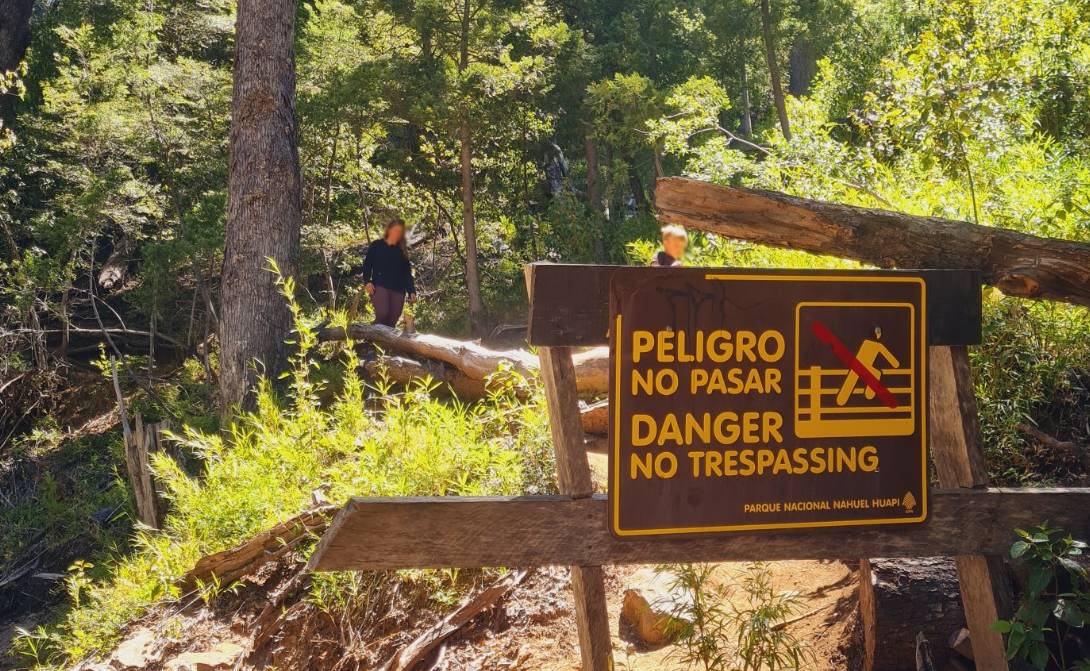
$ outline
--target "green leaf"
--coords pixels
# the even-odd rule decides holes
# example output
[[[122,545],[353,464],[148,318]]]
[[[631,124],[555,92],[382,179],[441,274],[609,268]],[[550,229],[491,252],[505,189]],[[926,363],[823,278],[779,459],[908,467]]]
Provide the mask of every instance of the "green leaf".
[[[1029,654],[1029,661],[1036,669],[1045,669],[1047,665],[1049,656],[1048,648],[1043,644],[1036,644],[1031,650]]]
[[[1023,556],[1030,547],[1030,544],[1025,541],[1017,541],[1010,547],[1010,556],[1013,558],[1018,558]]]

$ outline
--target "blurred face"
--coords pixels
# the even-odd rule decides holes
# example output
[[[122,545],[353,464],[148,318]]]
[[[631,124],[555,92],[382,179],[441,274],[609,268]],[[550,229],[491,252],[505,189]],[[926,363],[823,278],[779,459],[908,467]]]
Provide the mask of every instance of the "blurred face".
[[[391,227],[386,234],[386,242],[391,246],[399,244],[404,234],[404,226],[399,224]]]
[[[681,260],[685,253],[687,245],[687,238],[676,236],[667,236],[663,241],[663,250],[674,259]]]

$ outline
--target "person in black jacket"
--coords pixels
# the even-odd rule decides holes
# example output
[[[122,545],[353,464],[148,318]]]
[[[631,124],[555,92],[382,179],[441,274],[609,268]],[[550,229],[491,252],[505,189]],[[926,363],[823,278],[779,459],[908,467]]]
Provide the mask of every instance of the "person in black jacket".
[[[400,318],[406,301],[413,302],[416,298],[412,266],[408,256],[405,234],[405,224],[401,219],[393,218],[386,223],[384,237],[371,243],[366,253],[362,268],[362,279],[365,283],[364,288],[371,299],[375,314],[375,323],[394,327]]]

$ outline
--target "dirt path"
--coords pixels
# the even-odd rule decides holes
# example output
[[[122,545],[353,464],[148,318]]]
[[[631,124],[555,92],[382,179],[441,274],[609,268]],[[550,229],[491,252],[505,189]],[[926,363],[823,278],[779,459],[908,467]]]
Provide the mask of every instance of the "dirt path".
[[[492,621],[447,646],[434,670],[459,671],[467,669],[516,669],[528,671],[578,671],[579,652],[567,572],[564,568],[544,568],[535,573],[507,602],[502,622]],[[804,667],[809,671],[840,671],[858,668],[859,638],[857,600],[857,566],[837,561],[786,561],[768,563],[775,591],[797,591],[802,601],[799,618],[786,629],[807,643],[815,658]],[[630,670],[689,671],[679,658],[676,645],[648,651],[633,643],[619,616],[625,590],[647,588],[656,577],[652,566],[606,567],[608,610],[617,668]],[[719,563],[715,576],[720,585],[729,586],[745,568],[745,563]],[[590,452],[590,463],[599,484],[605,482],[606,455]],[[739,590],[732,590],[732,599],[742,600]]]

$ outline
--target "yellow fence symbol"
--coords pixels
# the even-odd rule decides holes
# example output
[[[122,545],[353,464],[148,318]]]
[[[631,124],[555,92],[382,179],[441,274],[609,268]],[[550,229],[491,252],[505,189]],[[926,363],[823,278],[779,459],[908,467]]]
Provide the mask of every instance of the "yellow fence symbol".
[[[795,418],[795,434],[802,438],[902,436],[914,434],[916,428],[915,416],[914,333],[913,306],[909,304],[802,303],[798,306],[796,323]],[[907,351],[895,353],[883,342],[881,328],[874,328],[869,337],[842,340],[826,323],[836,324],[836,317],[843,314],[843,308],[864,308],[885,307],[903,309],[904,315],[893,314],[895,323],[908,328]],[[810,338],[819,343],[808,350],[820,352],[820,357],[811,354],[812,361],[799,360],[799,338]],[[837,367],[827,366],[830,360],[839,362]]]

